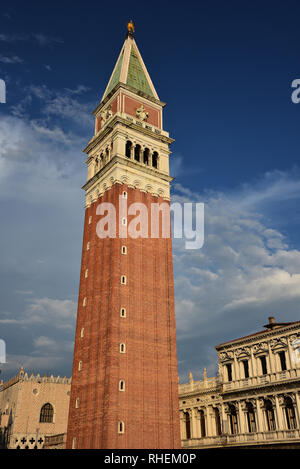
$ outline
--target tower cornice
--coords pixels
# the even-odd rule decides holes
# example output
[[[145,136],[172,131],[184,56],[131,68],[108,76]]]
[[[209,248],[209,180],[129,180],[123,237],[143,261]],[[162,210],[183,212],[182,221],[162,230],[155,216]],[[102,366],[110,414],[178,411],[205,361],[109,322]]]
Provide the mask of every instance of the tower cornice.
[[[89,154],[90,151],[98,144],[110,133],[115,129],[116,124],[120,124],[124,126],[138,131],[145,135],[149,136],[157,140],[165,143],[170,144],[175,141],[175,140],[162,133],[163,131],[156,129],[154,131],[150,130],[142,125],[136,124],[132,118],[124,118],[116,114],[106,126],[105,128],[92,138],[88,144],[83,150],[83,152]]]
[[[134,169],[136,172],[139,168],[142,173],[148,174],[163,180],[168,183],[174,180],[174,178],[157,170],[143,165],[141,168],[137,167],[136,163],[132,161],[119,156],[115,155],[104,168],[103,168],[97,173],[88,181],[81,188],[86,191],[90,189],[94,185],[96,181],[103,178],[112,168],[114,166],[117,164],[121,164],[122,166]]]

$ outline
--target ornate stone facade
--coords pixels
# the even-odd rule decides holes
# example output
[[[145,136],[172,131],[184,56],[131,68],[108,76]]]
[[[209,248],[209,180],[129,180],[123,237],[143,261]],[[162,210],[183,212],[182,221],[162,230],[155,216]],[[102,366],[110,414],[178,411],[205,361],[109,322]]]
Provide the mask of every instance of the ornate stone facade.
[[[67,421],[70,395],[71,379],[51,376],[49,377],[41,377],[40,375],[30,376],[21,369],[20,373],[15,377],[5,383],[1,382],[0,389],[0,447],[11,449],[42,449],[44,445],[46,436],[55,435],[59,433],[65,433],[67,428]]]
[[[272,316],[266,326],[266,330],[222,344],[217,346],[219,373],[217,377],[209,378],[205,376],[203,380],[195,381],[190,375],[190,382],[179,386],[182,446],[190,448],[204,448],[228,446],[233,447],[267,447],[300,447],[300,361],[299,350],[300,322],[288,323],[277,323]]]

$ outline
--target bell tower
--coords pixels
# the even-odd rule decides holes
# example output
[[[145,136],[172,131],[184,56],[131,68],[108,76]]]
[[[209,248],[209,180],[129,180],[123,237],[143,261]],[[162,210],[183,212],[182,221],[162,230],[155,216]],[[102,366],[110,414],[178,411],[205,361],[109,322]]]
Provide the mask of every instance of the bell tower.
[[[123,214],[121,205],[143,204],[148,210],[150,222],[151,207],[161,203],[169,210],[170,189],[169,160],[169,144],[173,141],[163,128],[162,113],[165,103],[160,101],[134,39],[134,26],[130,21],[126,38],[101,101],[95,111],[95,134],[84,150],[87,155],[87,181],[83,188],[86,194],[85,219],[71,392],[67,441],[67,448],[86,449],[91,448],[130,449],[172,449],[181,447],[179,421],[178,383],[171,236],[163,236],[160,229],[157,237],[146,236],[132,237],[127,233],[132,217],[129,210]],[[106,237],[99,236],[99,222],[104,214],[99,208],[104,202],[115,207],[117,231]]]

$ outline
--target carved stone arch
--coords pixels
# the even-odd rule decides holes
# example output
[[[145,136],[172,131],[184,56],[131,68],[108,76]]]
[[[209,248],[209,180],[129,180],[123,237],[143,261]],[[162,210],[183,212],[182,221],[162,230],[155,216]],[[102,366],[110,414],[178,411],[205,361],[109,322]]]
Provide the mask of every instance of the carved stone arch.
[[[121,178],[121,182],[124,184],[128,184],[129,180],[129,179],[126,175],[122,175]]]
[[[243,358],[249,358],[250,356],[250,351],[249,347],[244,347],[236,349],[235,354],[235,355],[239,360]]]
[[[141,183],[141,181],[136,179],[133,181],[133,185],[138,188],[140,187]]]
[[[264,353],[268,352],[268,344],[265,342],[263,342],[256,345],[254,345],[253,350],[254,348],[254,353],[255,355],[260,353]]]
[[[281,338],[280,339],[274,340],[271,341],[271,350],[275,353],[284,349],[287,349],[287,341]]]
[[[221,361],[223,362],[224,361],[232,361],[233,359],[233,352],[221,352],[219,356]]]
[[[148,192],[152,192],[153,191],[153,187],[149,184],[148,183],[145,187],[146,191]]]
[[[267,395],[269,396],[265,396],[263,400],[264,400],[264,408],[268,400],[269,401],[270,401],[274,409],[276,405],[275,397],[273,396]]]

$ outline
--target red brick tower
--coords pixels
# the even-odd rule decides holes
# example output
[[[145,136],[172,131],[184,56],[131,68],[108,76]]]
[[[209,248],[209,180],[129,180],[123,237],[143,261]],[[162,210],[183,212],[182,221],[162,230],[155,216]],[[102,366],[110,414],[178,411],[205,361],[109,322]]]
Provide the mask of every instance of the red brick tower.
[[[162,127],[162,109],[165,105],[159,99],[133,37],[130,29],[101,102],[94,112],[96,123],[94,136],[86,148],[88,175],[84,188],[86,195],[85,221],[70,405],[67,442],[67,448],[128,448],[169,449],[181,447],[179,421],[178,384],[171,238],[160,235],[154,238],[124,236],[134,218],[130,213],[119,213],[120,205],[142,202],[151,211],[151,204],[164,203],[169,210],[169,186],[172,179],[169,175],[169,144],[173,141]],[[99,238],[99,222],[107,212],[100,213],[100,205],[105,202],[112,203],[116,211],[116,236]]]

